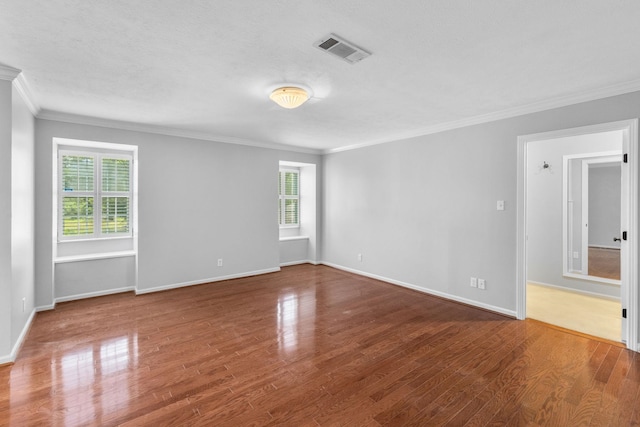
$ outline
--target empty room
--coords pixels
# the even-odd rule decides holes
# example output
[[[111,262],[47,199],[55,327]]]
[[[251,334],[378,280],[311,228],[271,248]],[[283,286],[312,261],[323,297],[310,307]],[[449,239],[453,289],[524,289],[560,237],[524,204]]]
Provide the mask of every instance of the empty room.
[[[26,1],[0,0],[0,297],[0,426],[259,426],[513,426],[640,426],[640,357],[638,121],[640,117],[640,3],[630,0],[348,1]]]

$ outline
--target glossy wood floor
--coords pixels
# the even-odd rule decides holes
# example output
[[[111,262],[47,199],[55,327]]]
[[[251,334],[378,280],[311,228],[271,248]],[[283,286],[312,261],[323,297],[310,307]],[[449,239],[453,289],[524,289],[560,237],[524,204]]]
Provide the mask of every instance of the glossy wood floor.
[[[282,272],[140,296],[123,294],[59,304],[55,311],[39,313],[15,365],[0,367],[0,425],[102,425],[195,425],[218,426],[280,425],[293,426],[364,425],[463,426],[574,425],[623,426],[640,424],[640,355],[602,342],[552,329],[533,320],[519,321],[322,266],[303,265],[285,268]]]

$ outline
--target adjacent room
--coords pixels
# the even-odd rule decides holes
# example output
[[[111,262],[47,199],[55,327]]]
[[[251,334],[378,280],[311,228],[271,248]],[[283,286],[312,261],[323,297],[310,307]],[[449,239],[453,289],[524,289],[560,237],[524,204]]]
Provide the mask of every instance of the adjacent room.
[[[400,6],[381,1],[104,2],[3,0],[0,15],[0,218],[0,425],[310,425],[469,425],[640,425],[640,293],[638,289],[638,119],[640,115],[640,4],[631,0],[455,1],[406,1]]]

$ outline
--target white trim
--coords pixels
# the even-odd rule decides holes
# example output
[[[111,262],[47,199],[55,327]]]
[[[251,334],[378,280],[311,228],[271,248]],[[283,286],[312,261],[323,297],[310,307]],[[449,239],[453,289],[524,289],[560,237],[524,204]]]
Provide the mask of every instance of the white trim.
[[[285,237],[280,237],[279,240],[281,242],[291,241],[300,240],[309,240],[309,236],[289,236]]]
[[[322,150],[322,154],[328,154],[357,149],[380,144],[427,135],[505,119],[549,110],[633,92],[640,90],[640,79],[595,89],[579,92],[571,95],[556,97],[512,108],[430,126],[412,131],[396,134],[392,137],[381,138],[361,143],[330,149]]]
[[[534,141],[556,139],[569,136],[574,136],[611,131],[623,131],[623,150],[628,156],[628,190],[630,205],[622,209],[628,212],[628,226],[627,230],[629,243],[626,256],[628,267],[623,273],[629,275],[622,281],[628,285],[622,287],[621,300],[623,307],[627,303],[627,326],[622,338],[630,350],[639,351],[638,340],[638,286],[637,282],[638,272],[638,260],[637,256],[638,242],[637,218],[638,214],[638,119],[630,119],[575,128],[518,136],[517,141],[518,162],[517,167],[517,223],[516,310],[518,319],[524,319],[526,314],[526,201],[527,143]]]
[[[26,337],[35,317],[36,313],[35,307],[31,312],[28,319],[23,328],[14,345],[10,354],[9,355],[0,357],[0,365],[11,363],[15,362],[19,351],[23,344]]]
[[[620,247],[618,247],[603,245],[598,244],[596,245],[589,245],[589,248],[601,249],[612,250],[620,250]]]
[[[54,308],[57,303],[84,299],[103,296],[127,292],[135,291],[135,287],[131,286],[127,287],[124,287],[106,290],[66,296],[55,298]]]
[[[221,281],[233,279],[260,275],[280,271],[280,266],[275,268],[272,268],[260,270],[217,277],[186,282],[179,283],[159,286],[157,287],[141,289],[135,289],[136,295],[140,295],[150,293],[169,290],[184,287],[198,285]]]
[[[250,146],[268,149],[281,150],[319,155],[323,152],[318,149],[301,147],[283,144],[270,143],[228,136],[216,135],[207,132],[203,132],[152,125],[97,118],[59,112],[48,110],[41,110],[36,117],[40,119],[84,125],[88,125],[121,130],[149,133],[155,134],[224,143]]]
[[[516,318],[523,321],[526,317],[526,283],[527,279],[526,275],[527,241],[526,228],[527,218],[526,211],[527,207],[526,200],[527,176],[526,170],[527,158],[526,142],[524,137],[519,136],[517,140],[517,176],[516,187],[517,193],[516,198],[517,202],[516,211],[517,216],[516,221],[517,228],[516,243],[516,275],[515,279],[516,287]]]
[[[640,158],[638,154],[638,119],[628,120],[629,124],[625,132],[628,146],[627,154],[628,158],[629,187],[628,191],[631,196],[628,211],[629,216],[628,221],[628,259],[630,263],[628,267],[628,299],[629,303],[627,345],[631,347],[636,342],[636,351],[640,351],[638,324],[640,318],[638,296],[638,235],[638,190],[638,175],[639,167],[638,162]]]
[[[603,163],[614,162],[622,163],[622,146],[620,150],[616,150],[563,155],[562,182],[562,230],[563,264],[563,276],[568,277],[593,281],[610,284],[620,285],[620,281],[588,275],[588,227],[585,225],[589,223],[588,211],[589,201],[589,165]],[[573,205],[574,201],[569,199],[572,193],[573,181],[569,176],[569,170],[570,160],[583,159],[581,174],[581,204],[580,208],[581,216],[581,242],[580,253],[581,265],[579,271],[573,268]]]
[[[580,228],[581,240],[581,273],[587,275],[589,270],[589,253],[588,249],[589,235],[589,229],[588,224],[590,223],[589,212],[589,167],[587,161],[582,161],[581,180],[581,224]],[[564,273],[566,274],[570,272],[565,269]],[[564,222],[562,227],[566,226]],[[565,234],[563,233],[563,238]]]
[[[280,263],[280,267],[284,267],[296,265],[307,264],[318,265],[317,263],[307,259],[308,260],[289,261],[291,262]]]
[[[138,254],[133,250],[129,250],[127,251],[109,252],[78,255],[58,257],[54,258],[54,264],[68,263],[75,262],[95,260],[106,259],[111,259],[125,257],[134,257]]]
[[[610,300],[613,301],[620,302],[620,298],[618,297],[608,295],[599,293],[575,289],[547,283],[528,280],[526,283],[560,290],[578,294],[593,297]]]
[[[582,280],[604,284],[611,285],[619,287],[622,285],[620,280],[611,279],[580,273],[576,273],[566,272],[562,276],[575,279]]]
[[[488,304],[483,303],[443,292],[437,291],[400,281],[354,269],[325,261],[321,261],[322,264],[330,267],[345,271],[362,276],[371,278],[414,290],[471,306],[515,318],[517,313],[515,311],[506,309]]]
[[[39,306],[35,308],[36,312],[54,310],[56,306],[55,301],[54,302],[54,303],[49,305]]]
[[[0,64],[0,80],[2,80],[13,81],[22,71],[18,69],[8,66]]]
[[[36,101],[30,86],[25,77],[24,73],[20,73],[13,81],[14,86],[32,114],[32,115],[36,117],[40,110],[40,108]]]

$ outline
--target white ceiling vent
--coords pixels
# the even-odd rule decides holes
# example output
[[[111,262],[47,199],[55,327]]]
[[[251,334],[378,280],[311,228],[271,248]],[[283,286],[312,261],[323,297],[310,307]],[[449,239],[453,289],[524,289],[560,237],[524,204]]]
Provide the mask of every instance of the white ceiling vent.
[[[331,34],[313,44],[314,46],[324,51],[328,52],[349,63],[353,64],[371,55],[370,53],[333,34]]]

